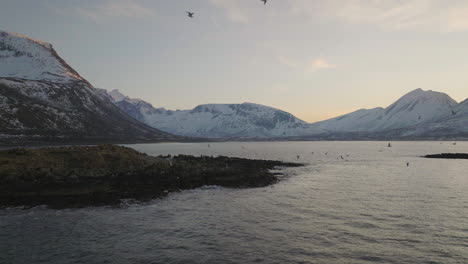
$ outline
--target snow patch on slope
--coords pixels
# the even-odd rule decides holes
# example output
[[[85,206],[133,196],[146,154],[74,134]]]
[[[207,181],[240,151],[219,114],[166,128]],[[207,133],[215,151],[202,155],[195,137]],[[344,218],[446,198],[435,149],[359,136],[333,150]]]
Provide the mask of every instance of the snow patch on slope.
[[[62,60],[56,53],[51,44],[41,41],[32,39],[25,36],[0,30],[0,77],[28,79],[29,80],[44,80],[58,82],[67,82],[73,80],[84,80],[81,76]]]
[[[138,99],[131,99],[114,90],[108,93],[113,98],[115,103],[124,111],[133,117],[155,128],[171,133],[184,136],[200,137],[241,138],[239,137],[250,138],[289,137],[326,133],[322,129],[316,128],[286,112],[270,107],[252,103],[234,104],[210,104],[200,105],[191,110],[180,110],[174,111],[161,108],[155,108],[150,104]]]
[[[130,98],[122,94],[119,90],[115,89],[109,92],[108,93],[108,94],[112,99],[115,102],[120,102],[127,99],[131,99]]]

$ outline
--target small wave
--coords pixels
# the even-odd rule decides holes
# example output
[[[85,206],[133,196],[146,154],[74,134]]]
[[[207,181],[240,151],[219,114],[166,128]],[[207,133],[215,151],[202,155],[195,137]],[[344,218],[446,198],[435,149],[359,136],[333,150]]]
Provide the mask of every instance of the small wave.
[[[222,190],[226,188],[216,185],[205,185],[201,187],[196,189],[197,190]]]
[[[141,205],[142,203],[143,202],[133,199],[121,199],[119,205],[118,203],[118,208],[128,208],[137,205]]]

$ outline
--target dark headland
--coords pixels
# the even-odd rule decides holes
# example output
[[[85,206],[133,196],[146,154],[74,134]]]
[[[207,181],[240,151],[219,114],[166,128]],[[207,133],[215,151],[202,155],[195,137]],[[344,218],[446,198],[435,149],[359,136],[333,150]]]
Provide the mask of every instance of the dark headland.
[[[234,188],[250,188],[267,186],[278,181],[278,175],[270,170],[279,167],[292,167],[303,166],[301,164],[264,160],[254,160],[225,157],[197,157],[184,155],[172,156],[150,156],[130,148],[112,145],[100,145],[98,146],[82,146],[35,149],[14,149],[0,151],[0,207],[47,205],[54,208],[63,208],[119,204],[122,199],[133,199],[143,201],[161,197],[172,191],[196,188],[206,185],[215,185]]]
[[[441,154],[434,154],[423,156],[426,158],[430,158],[447,159],[468,159],[468,154],[462,153],[443,153]]]

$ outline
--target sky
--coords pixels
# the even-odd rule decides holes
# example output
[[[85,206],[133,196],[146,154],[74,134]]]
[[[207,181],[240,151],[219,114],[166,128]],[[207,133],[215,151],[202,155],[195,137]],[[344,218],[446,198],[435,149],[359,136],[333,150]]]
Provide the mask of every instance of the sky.
[[[158,107],[170,109],[191,109],[199,104],[252,102],[275,107],[291,113],[308,122],[323,120],[363,108],[386,107],[404,94],[417,88],[445,92],[459,102],[468,97],[468,0],[271,0],[265,5],[259,0],[0,0],[0,26],[2,30],[18,33],[49,42],[67,62],[96,87],[110,90],[117,89],[128,96],[143,99]],[[192,11],[196,16],[192,19],[187,17],[184,11]]]

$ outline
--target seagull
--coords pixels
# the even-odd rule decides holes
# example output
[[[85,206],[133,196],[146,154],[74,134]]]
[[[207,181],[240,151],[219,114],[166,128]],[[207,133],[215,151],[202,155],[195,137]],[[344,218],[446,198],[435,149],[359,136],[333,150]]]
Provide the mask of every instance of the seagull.
[[[194,17],[194,13],[192,12],[186,11],[186,12],[188,15],[188,17],[193,18]]]
[[[265,3],[264,4],[265,6],[268,0],[259,0]]]

